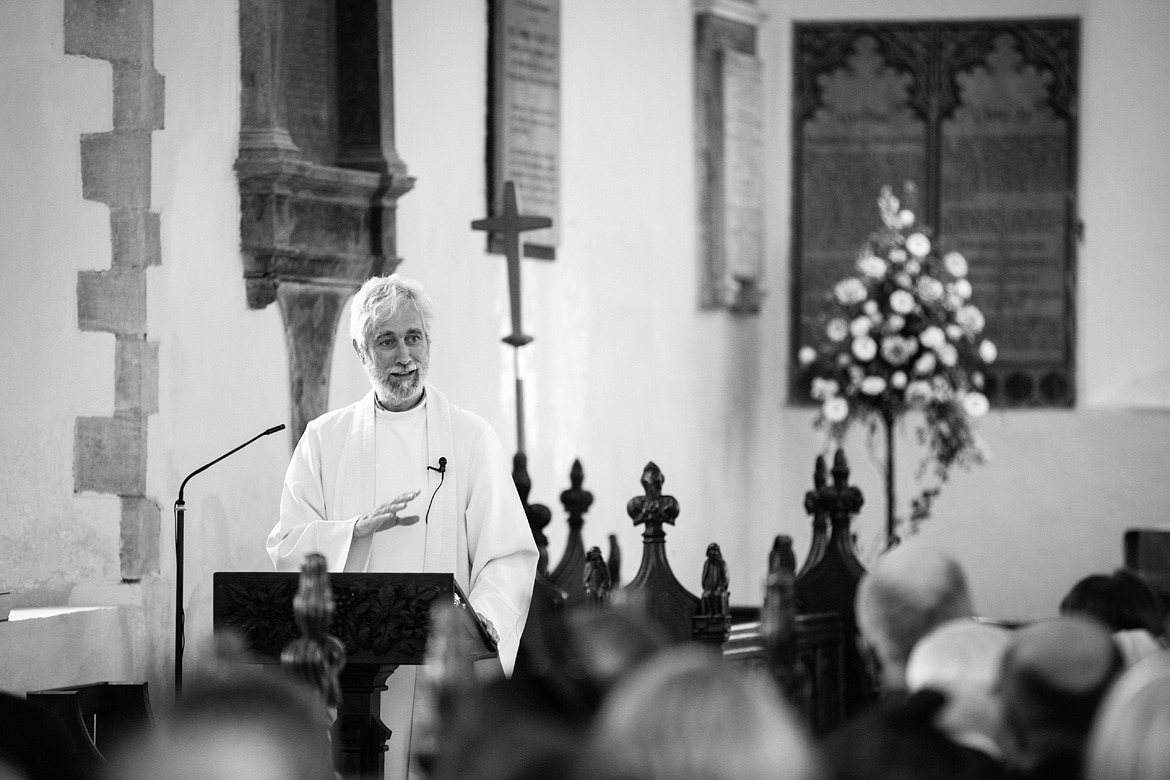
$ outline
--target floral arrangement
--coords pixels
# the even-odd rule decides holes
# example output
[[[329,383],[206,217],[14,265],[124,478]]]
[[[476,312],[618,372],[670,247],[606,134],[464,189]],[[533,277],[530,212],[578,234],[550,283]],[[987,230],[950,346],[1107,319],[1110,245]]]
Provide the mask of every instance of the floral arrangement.
[[[879,422],[885,423],[888,448],[887,475],[892,474],[894,422],[910,411],[922,412],[922,422],[915,432],[928,451],[915,476],[920,480],[930,468],[938,482],[911,500],[911,530],[929,516],[931,504],[953,465],[967,466],[982,463],[985,455],[971,428],[971,419],[986,414],[990,403],[983,392],[985,367],[996,359],[996,346],[981,335],[985,326],[984,314],[972,303],[967,261],[960,252],[940,249],[930,233],[886,186],[877,200],[884,228],[872,234],[856,260],[856,273],[839,281],[832,290],[833,306],[824,327],[822,344],[802,347],[798,355],[813,398],[822,403],[815,423],[840,441],[853,422],[868,422],[871,437]],[[913,185],[906,184],[905,200],[914,199]],[[893,538],[896,520],[889,517],[889,533]],[[892,477],[887,477],[887,488],[892,491]]]

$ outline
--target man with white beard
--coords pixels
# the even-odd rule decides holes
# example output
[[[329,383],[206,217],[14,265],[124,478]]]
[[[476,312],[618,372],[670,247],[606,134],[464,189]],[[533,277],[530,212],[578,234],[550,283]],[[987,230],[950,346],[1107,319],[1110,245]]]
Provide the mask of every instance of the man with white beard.
[[[332,572],[453,572],[488,632],[497,641],[501,666],[510,676],[530,604],[538,553],[501,446],[493,429],[483,419],[450,403],[442,393],[427,384],[434,306],[418,283],[396,275],[370,278],[356,294],[351,307],[351,342],[369,377],[372,391],[356,403],[310,421],[294,452],[286,474],[278,522],[267,539],[267,550],[278,570],[297,571],[308,552],[322,552]]]

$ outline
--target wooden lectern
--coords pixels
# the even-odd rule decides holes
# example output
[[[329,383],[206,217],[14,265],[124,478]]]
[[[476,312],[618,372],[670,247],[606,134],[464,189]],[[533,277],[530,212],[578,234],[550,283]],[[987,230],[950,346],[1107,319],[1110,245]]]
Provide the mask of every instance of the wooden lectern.
[[[387,689],[386,680],[400,665],[423,664],[432,606],[442,603],[454,603],[466,629],[470,659],[480,660],[497,656],[494,647],[452,574],[420,573],[388,573],[374,574],[336,573],[329,576],[336,607],[331,631],[345,646],[347,661],[340,676],[343,699],[334,728],[334,740],[339,750],[339,769],[344,776],[382,777],[390,730],[380,721],[381,692]],[[213,622],[215,631],[230,630],[240,635],[257,662],[278,665],[283,648],[300,635],[294,620],[293,604],[300,573],[216,572],[213,577]]]

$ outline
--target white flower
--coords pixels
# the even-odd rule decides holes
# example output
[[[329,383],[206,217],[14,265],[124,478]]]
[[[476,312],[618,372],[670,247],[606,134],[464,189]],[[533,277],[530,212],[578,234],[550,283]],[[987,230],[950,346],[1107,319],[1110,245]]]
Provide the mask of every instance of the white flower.
[[[867,335],[853,339],[851,351],[855,357],[862,361],[869,361],[877,354],[877,345],[875,341]]]
[[[883,340],[881,352],[886,361],[892,365],[897,366],[905,364],[917,351],[917,342],[912,338],[904,338],[893,336]]]
[[[896,290],[890,295],[889,302],[890,308],[895,312],[903,315],[908,314],[914,310],[916,303],[914,297],[908,292],[904,290]]]
[[[826,328],[826,333],[829,339],[833,342],[841,342],[848,336],[848,326],[844,319],[840,318],[835,318],[829,322]]]
[[[911,405],[923,405],[931,399],[932,393],[930,386],[926,381],[919,380],[908,383],[905,393],[907,403]]]
[[[905,263],[904,267],[906,272],[909,274],[914,275],[918,274],[921,270],[921,265],[919,261],[914,259],[911,259]]]
[[[896,371],[891,377],[890,384],[896,389],[901,389],[907,386],[908,378],[906,373],[902,371]]]
[[[901,332],[905,325],[905,318],[899,314],[891,314],[886,320],[883,332],[890,334],[896,334]]]
[[[886,380],[879,376],[867,376],[862,381],[860,385],[860,389],[863,394],[874,396],[878,395],[884,391],[886,387]]]
[[[985,415],[989,409],[989,402],[987,398],[984,394],[977,392],[970,392],[965,395],[962,400],[964,409],[969,416],[978,417]]]
[[[953,391],[945,376],[936,376],[931,380],[932,390],[935,398],[939,400],[945,400],[951,397]]]
[[[950,288],[954,293],[964,300],[970,297],[972,293],[972,286],[968,279],[959,279],[950,286]]]
[[[847,401],[842,397],[836,396],[827,399],[823,402],[821,410],[825,419],[832,423],[842,422],[849,415],[849,407]]]
[[[843,367],[848,365],[852,362],[849,353],[844,352],[837,355],[836,363],[839,367]]]
[[[863,306],[863,311],[868,314],[871,315],[878,313],[879,309],[877,302],[872,300],[867,300]]]
[[[956,365],[958,358],[958,353],[956,348],[951,344],[947,343],[938,348],[937,352],[939,361],[945,366],[952,367]]]
[[[920,375],[928,375],[933,371],[936,366],[937,360],[934,354],[930,352],[924,352],[915,363],[915,372]]]
[[[923,257],[930,253],[931,245],[930,241],[923,233],[914,233],[906,238],[906,250],[912,255],[919,257]]]
[[[979,346],[979,352],[980,356],[985,363],[992,363],[997,359],[998,353],[996,345],[989,340],[984,339]]]
[[[985,384],[985,380],[983,374],[977,371],[971,374],[971,380],[973,385],[977,388],[982,389]]]
[[[859,259],[857,266],[860,271],[865,275],[875,279],[880,278],[885,274],[888,266],[885,261],[873,254],[869,254]]]
[[[968,269],[968,265],[967,261],[963,255],[956,251],[950,251],[944,257],[944,264],[948,271],[954,276],[958,278],[966,276]]]
[[[946,327],[947,337],[952,341],[958,341],[962,338],[963,330],[957,325],[951,324]]]
[[[837,299],[841,304],[848,305],[859,303],[867,298],[867,291],[864,283],[860,280],[853,277],[849,277],[837,283],[834,289],[834,293]]]
[[[985,320],[981,311],[974,306],[968,305],[959,310],[956,314],[956,322],[966,331],[972,334],[976,334],[982,331],[985,324]]]
[[[908,209],[902,209],[898,215],[900,222],[903,227],[909,227],[914,223],[915,217],[914,213]]]
[[[806,366],[812,363],[816,358],[816,350],[810,346],[802,346],[798,353],[798,361],[802,366]]]
[[[945,343],[945,333],[938,327],[933,325],[924,329],[919,336],[919,340],[923,346],[932,349],[936,349],[940,346]]]
[[[913,285],[912,279],[909,273],[902,272],[895,275],[895,281],[898,286],[909,290]]]
[[[851,321],[849,327],[851,335],[855,337],[863,336],[869,333],[873,325],[872,320],[866,316],[859,316]]]
[[[817,377],[812,380],[810,391],[811,397],[817,400],[831,398],[837,395],[839,391],[839,383],[835,380]]]
[[[901,248],[894,248],[889,251],[888,255],[891,262],[898,263],[904,262],[907,258],[907,254],[905,250]]]
[[[944,293],[944,285],[938,280],[928,276],[921,276],[917,286],[919,295],[924,301],[931,302],[936,301],[941,299]]]

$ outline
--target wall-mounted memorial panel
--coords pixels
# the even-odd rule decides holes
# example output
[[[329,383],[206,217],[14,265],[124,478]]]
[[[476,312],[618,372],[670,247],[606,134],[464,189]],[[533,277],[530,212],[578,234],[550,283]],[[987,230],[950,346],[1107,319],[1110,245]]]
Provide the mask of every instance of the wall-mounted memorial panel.
[[[879,220],[875,200],[883,184],[900,191],[906,180],[918,186],[918,220],[933,226],[936,235],[968,258],[974,292],[988,320],[985,335],[999,346],[999,357],[987,378],[986,394],[997,407],[1073,406],[1075,399],[1075,294],[1077,105],[1079,22],[1076,18],[964,22],[880,23],[805,23],[795,27],[793,275],[793,357],[801,344],[814,342],[825,322],[831,285],[853,271],[858,251]],[[807,389],[794,379],[792,400],[807,399]]]

